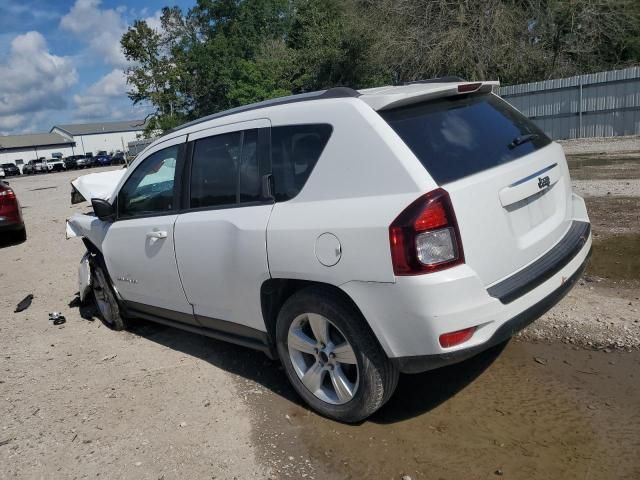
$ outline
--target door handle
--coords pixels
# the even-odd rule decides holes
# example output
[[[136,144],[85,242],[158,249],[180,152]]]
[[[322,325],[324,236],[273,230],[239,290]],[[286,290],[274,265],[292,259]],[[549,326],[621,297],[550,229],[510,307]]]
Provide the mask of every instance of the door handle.
[[[156,230],[148,232],[147,231],[146,237],[149,238],[159,239],[163,239],[167,237],[167,232],[165,231],[161,231]]]

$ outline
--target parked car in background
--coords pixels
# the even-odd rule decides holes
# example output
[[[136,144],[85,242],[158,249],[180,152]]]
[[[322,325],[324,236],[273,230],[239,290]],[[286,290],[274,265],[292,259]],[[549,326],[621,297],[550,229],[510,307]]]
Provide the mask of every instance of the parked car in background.
[[[111,159],[111,164],[114,165],[126,164],[125,155],[123,152],[119,151],[114,154]]]
[[[23,165],[22,172],[23,175],[30,175],[35,173],[35,167],[34,160],[30,160],[25,164]]]
[[[8,183],[0,180],[0,239],[4,239],[10,236],[19,241],[26,241],[26,231],[21,211],[21,208],[15,193]]]
[[[5,163],[0,165],[0,166],[4,171],[4,172],[7,177],[12,176],[17,176],[21,174],[20,169],[13,163]]]
[[[77,169],[77,160],[84,157],[81,155],[73,155],[71,156],[65,157],[63,161],[64,161],[65,167],[68,170],[73,169]]]
[[[497,82],[463,82],[446,78],[424,83],[360,90],[341,88],[264,102],[213,115],[176,129],[149,146],[130,168],[82,177],[71,183],[84,198],[91,199],[95,215],[76,214],[68,220],[67,234],[84,237],[88,250],[81,263],[80,294],[83,299],[92,287],[98,309],[107,326],[122,330],[128,318],[144,318],[255,348],[279,358],[294,389],[310,406],[327,417],[348,422],[361,421],[382,406],[393,393],[400,373],[417,373],[461,361],[504,342],[556,304],[576,283],[587,262],[593,240],[584,200],[573,192],[563,149],[532,122],[492,92]]]
[[[93,166],[93,159],[92,157],[84,156],[80,156],[76,161],[76,167],[80,169],[89,168]]]
[[[6,175],[3,168],[0,165],[0,178],[4,178]]]
[[[110,155],[104,154],[99,154],[93,158],[95,166],[106,166],[111,165],[112,161],[112,157]]]
[[[65,164],[62,158],[52,158],[50,159],[46,159],[44,162],[46,169],[47,172],[62,171],[66,169]]]
[[[23,174],[32,174],[41,173],[46,170],[43,164],[43,159],[37,159],[31,160],[23,167]]]

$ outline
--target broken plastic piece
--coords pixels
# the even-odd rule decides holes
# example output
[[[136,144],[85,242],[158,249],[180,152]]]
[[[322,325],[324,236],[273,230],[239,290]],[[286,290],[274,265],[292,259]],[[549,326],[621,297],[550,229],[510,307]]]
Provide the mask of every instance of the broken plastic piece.
[[[53,313],[49,313],[49,320],[51,320],[52,321],[54,325],[60,325],[66,322],[66,318],[59,312],[51,312]]]
[[[33,294],[28,294],[25,298],[18,303],[15,310],[14,311],[15,313],[20,312],[27,309],[31,304],[34,297]]]

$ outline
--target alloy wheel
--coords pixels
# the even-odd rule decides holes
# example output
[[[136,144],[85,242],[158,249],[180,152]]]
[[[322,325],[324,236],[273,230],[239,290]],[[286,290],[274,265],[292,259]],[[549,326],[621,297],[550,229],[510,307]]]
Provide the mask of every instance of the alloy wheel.
[[[287,345],[292,365],[298,377],[304,386],[319,399],[325,402],[336,405],[344,404],[352,400],[357,390],[359,382],[359,368],[354,350],[342,332],[329,320],[322,315],[310,313],[305,313],[296,317],[291,324],[288,332]]]

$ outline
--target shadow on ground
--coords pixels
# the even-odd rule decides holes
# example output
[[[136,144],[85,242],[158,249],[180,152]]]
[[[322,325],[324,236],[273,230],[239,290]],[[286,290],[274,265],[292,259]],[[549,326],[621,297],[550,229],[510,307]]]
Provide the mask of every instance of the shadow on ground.
[[[302,402],[290,385],[279,362],[268,359],[263,353],[169,327],[144,321],[135,321],[129,328],[130,332],[167,347],[204,360],[223,370],[256,382],[293,403],[303,406]],[[376,423],[394,423],[421,415],[431,410],[455,395],[471,383],[491,365],[507,344],[504,343],[459,364],[416,375],[401,375],[397,390],[388,403],[367,421]]]

